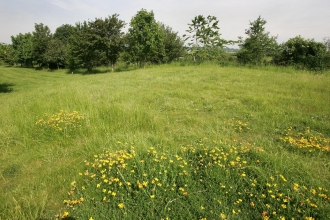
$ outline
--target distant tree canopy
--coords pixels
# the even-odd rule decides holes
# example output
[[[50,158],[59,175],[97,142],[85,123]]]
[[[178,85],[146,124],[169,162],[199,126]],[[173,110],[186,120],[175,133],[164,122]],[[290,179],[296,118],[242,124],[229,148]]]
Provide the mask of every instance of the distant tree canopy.
[[[47,25],[46,27],[44,24],[40,23],[41,24],[35,24],[35,30],[36,31],[32,32],[32,51],[33,61],[40,66],[46,63],[45,58],[44,56],[47,48],[48,44],[52,38],[52,35],[50,30]]]
[[[178,60],[179,58],[184,56],[185,55],[184,42],[178,35],[178,33],[173,31],[172,28],[162,23],[158,23],[159,26],[162,32],[163,37],[163,41],[165,52],[165,56],[163,62],[167,63]]]
[[[104,19],[100,18],[94,21],[90,21],[81,23],[77,23],[75,27],[75,31],[71,34],[67,50],[69,67],[73,69],[82,66],[90,70],[95,66],[102,65],[110,64],[113,69],[113,65],[117,62],[119,55],[123,48],[122,41],[122,29],[125,25],[124,21],[118,19],[118,15],[116,14]]]
[[[149,12],[144,9],[142,9],[133,17],[130,23],[130,27],[128,31],[127,38],[127,50],[128,54],[127,58],[133,62],[137,62],[140,66],[144,66],[147,62],[154,63],[162,63],[165,56],[165,49],[163,32],[160,27],[155,20],[153,11]]]
[[[31,33],[28,33],[22,34],[21,33],[14,37],[14,36],[11,37],[12,41],[12,46],[15,51],[14,56],[14,62],[16,62],[22,65],[23,66],[33,66],[33,43],[32,38],[33,38]]]
[[[91,71],[94,67],[104,65],[109,66],[113,71],[117,61],[123,61],[127,64],[137,64],[142,67],[149,63],[154,64],[169,63],[182,58],[186,60],[203,61],[211,60],[235,62],[237,61],[242,64],[263,65],[263,64],[290,65],[311,70],[319,70],[330,69],[330,37],[324,38],[322,43],[297,36],[280,45],[276,42],[277,38],[265,30],[266,21],[259,16],[255,21],[250,22],[250,27],[245,30],[246,38],[240,37],[236,40],[223,40],[219,31],[219,22],[215,16],[196,15],[188,25],[187,33],[182,38],[170,27],[155,20],[154,12],[141,9],[132,17],[127,33],[122,32],[126,24],[117,13],[104,18],[97,18],[91,21],[78,22],[74,25],[66,24],[62,25],[56,29],[53,35],[48,26],[41,23],[35,24],[33,33],[20,33],[15,36],[11,36],[12,44],[0,44],[0,63],[10,65],[20,65],[25,67],[44,66],[51,68],[67,68],[71,69],[86,68]],[[240,49],[227,48],[227,45],[238,43]]]
[[[14,65],[15,61],[15,51],[12,45],[4,44],[5,43],[0,43],[0,61],[2,60],[5,64],[10,65]]]
[[[275,52],[277,47],[277,43],[276,41],[277,37],[269,36],[269,32],[266,32],[264,27],[267,22],[259,16],[256,21],[250,22],[250,28],[245,31],[245,33],[248,37],[244,40],[243,37],[239,37],[240,45],[241,50],[237,53],[237,57],[238,61],[245,64],[248,63],[259,65],[262,64],[266,55],[273,55]]]
[[[51,64],[56,64],[56,66],[59,70],[60,66],[65,66],[65,56],[66,58],[65,46],[61,40],[54,38],[49,41],[44,54],[44,61],[48,64],[48,68]]]
[[[54,38],[60,40],[64,45],[68,45],[69,41],[70,38],[72,34],[74,34],[76,30],[74,26],[68,24],[64,24],[56,29],[54,34],[53,35]]]
[[[190,55],[192,55],[194,61],[197,60],[208,60],[216,58],[222,51],[224,47],[228,42],[220,38],[220,36],[218,24],[219,22],[215,16],[207,16],[206,19],[203,15],[199,15],[192,19],[191,24],[188,24],[189,29],[185,31],[189,33],[183,36],[188,45],[190,49]]]
[[[297,37],[289,39],[288,41],[281,45],[279,51],[278,55],[274,59],[275,63],[279,65],[292,65],[313,70],[320,70],[328,68],[329,62],[328,58],[329,54],[328,54],[326,46],[320,42],[316,42],[312,39],[305,39],[298,35]]]
[[[10,65],[19,64],[26,67],[31,67],[35,65],[60,68],[65,67],[72,69],[83,67],[90,71],[93,67],[103,65],[109,65],[114,71],[114,66],[119,59],[129,62],[138,63],[141,67],[148,63],[153,63],[157,64],[171,62],[177,60],[185,54],[184,45],[183,40],[170,27],[156,21],[154,17],[154,13],[142,9],[133,17],[130,23],[130,28],[126,34],[122,31],[126,24],[124,21],[119,19],[118,13],[104,18],[97,18],[93,21],[78,22],[75,26],[65,24],[57,28],[53,35],[47,25],[41,24],[35,24],[35,29],[32,33],[20,34],[16,36],[12,36],[12,45],[2,45],[0,49],[0,59]]]

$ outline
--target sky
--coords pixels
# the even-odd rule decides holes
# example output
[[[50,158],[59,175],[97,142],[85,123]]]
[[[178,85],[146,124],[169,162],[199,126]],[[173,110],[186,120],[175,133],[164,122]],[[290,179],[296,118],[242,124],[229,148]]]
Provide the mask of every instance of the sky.
[[[135,14],[142,9],[154,12],[156,21],[162,22],[171,28],[181,36],[186,33],[188,25],[195,16],[200,15],[209,16],[207,15],[215,16],[219,21],[220,33],[222,38],[228,40],[237,40],[239,36],[246,37],[245,30],[249,28],[249,23],[255,20],[260,16],[268,22],[265,26],[267,32],[272,36],[277,36],[279,43],[285,42],[289,39],[299,35],[308,39],[314,39],[319,42],[322,42],[324,37],[330,37],[330,0],[198,0],[97,0],[0,0],[0,43],[11,43],[11,36],[15,36],[20,33],[33,32],[35,23],[42,23],[48,26],[53,34],[56,28],[64,24],[69,24],[73,25],[77,22],[92,20],[96,18],[103,18],[115,14],[119,14],[119,18],[127,23],[125,31],[129,26],[130,21]]]

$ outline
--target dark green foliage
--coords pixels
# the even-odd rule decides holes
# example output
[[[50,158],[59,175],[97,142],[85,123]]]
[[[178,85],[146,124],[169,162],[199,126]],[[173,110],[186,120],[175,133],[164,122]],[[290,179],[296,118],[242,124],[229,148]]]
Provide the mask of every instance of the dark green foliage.
[[[264,58],[268,55],[272,55],[276,50],[277,45],[276,40],[277,37],[269,36],[269,32],[266,32],[264,27],[267,22],[259,16],[256,21],[250,22],[250,28],[244,32],[249,36],[245,40],[240,36],[240,45],[241,50],[237,54],[237,58],[239,62],[246,64],[248,63],[258,65],[262,64],[264,62]]]
[[[12,42],[12,46],[15,51],[15,62],[19,63],[22,66],[33,66],[33,62],[32,64],[33,58],[33,48],[32,35],[33,34],[29,33],[22,34],[21,33],[16,36],[17,37],[11,36]]]
[[[14,65],[15,61],[15,51],[12,45],[5,44],[1,44],[0,42],[0,60],[1,60],[8,65]]]
[[[91,28],[93,29],[98,39],[97,49],[104,52],[106,59],[105,63],[111,65],[113,72],[114,68],[114,65],[117,61],[119,57],[119,53],[123,50],[123,39],[122,41],[123,34],[122,29],[125,25],[124,21],[118,19],[119,14],[115,14],[104,19],[97,19],[93,22],[90,23]]]
[[[71,70],[78,67],[84,67],[91,71],[94,66],[102,65],[111,63],[112,67],[117,62],[120,52],[122,48],[122,37],[123,33],[121,31],[125,24],[124,21],[118,19],[118,15],[116,14],[104,19],[97,19],[94,21],[85,22],[81,23],[77,23],[75,29],[77,30],[71,34],[68,47],[68,58],[67,62]]]
[[[33,61],[40,66],[44,64],[46,64],[46,59],[45,61],[44,55],[47,49],[48,44],[52,37],[52,35],[48,26],[43,26],[45,25],[41,23],[39,24],[35,24],[35,30],[32,34],[33,36],[32,40],[33,44],[32,50],[33,54]]]
[[[50,66],[52,64],[56,64],[56,65],[59,70],[59,65],[64,66],[65,62],[65,45],[58,39],[51,39],[48,44],[44,55],[45,62]]]
[[[59,40],[65,45],[67,45],[71,36],[75,31],[75,27],[71,25],[67,24],[64,24],[56,29],[54,35],[53,34],[54,39],[58,39]]]
[[[324,38],[323,43],[319,43],[312,40],[305,40],[299,36],[290,40],[284,44],[278,45],[276,41],[277,37],[271,36],[265,29],[266,21],[259,16],[256,20],[250,23],[250,27],[245,32],[247,38],[239,37],[239,41],[223,40],[219,31],[219,22],[215,16],[207,16],[199,15],[193,18],[188,27],[187,34],[180,38],[177,32],[173,31],[171,27],[156,22],[153,11],[149,12],[142,8],[131,20],[129,29],[126,34],[121,31],[126,25],[124,21],[120,20],[118,14],[114,14],[105,18],[97,18],[93,21],[78,22],[75,26],[65,24],[57,28],[53,36],[48,26],[41,23],[35,25],[35,31],[31,33],[20,34],[12,37],[12,45],[0,44],[0,63],[10,65],[20,64],[22,66],[28,67],[48,65],[48,68],[68,67],[69,69],[86,68],[89,73],[93,67],[104,65],[110,66],[113,72],[118,60],[129,65],[133,63],[141,67],[147,64],[155,64],[168,63],[179,60],[184,56],[188,62],[197,61],[192,65],[197,65],[205,61],[217,61],[221,66],[246,64],[253,65],[271,64],[282,65],[290,65],[309,70],[322,70],[330,68],[330,37]],[[233,51],[225,45],[239,43],[240,50]],[[184,42],[187,43],[184,48]]]
[[[90,27],[91,22],[84,21],[83,23],[76,23],[76,31],[70,38],[68,50],[68,59],[69,69],[73,69],[81,66],[86,68],[90,71],[96,64],[98,60],[99,56],[97,49],[98,39],[97,35],[94,33]]]
[[[298,35],[297,37],[289,39],[288,41],[280,46],[280,50],[278,54],[274,59],[274,62],[279,65],[293,65],[297,67],[304,68],[311,70],[322,70],[326,68],[328,64],[329,60],[329,54],[326,50],[326,46],[322,43],[316,42],[312,39],[305,39]]]
[[[146,62],[157,63],[161,63],[165,56],[165,48],[163,40],[163,33],[161,29],[155,20],[153,11],[148,12],[144,9],[142,9],[133,17],[130,23],[130,27],[128,31],[127,37],[127,41],[128,45],[126,57],[131,61],[139,63],[140,66],[144,66]]]
[[[165,48],[165,53],[164,62],[168,63],[179,59],[180,57],[184,56],[185,51],[183,46],[184,44],[183,40],[178,36],[178,33],[173,31],[171,27],[164,25],[166,24],[160,23],[159,24],[159,25],[163,33],[163,40]]]

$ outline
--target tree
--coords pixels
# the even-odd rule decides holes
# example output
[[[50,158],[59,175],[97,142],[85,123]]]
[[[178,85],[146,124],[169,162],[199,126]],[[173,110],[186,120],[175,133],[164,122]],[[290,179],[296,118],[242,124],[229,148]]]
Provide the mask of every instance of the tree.
[[[198,15],[192,20],[188,30],[185,31],[189,33],[189,35],[184,35],[185,41],[188,41],[188,45],[190,48],[190,53],[192,54],[194,61],[197,59],[199,60],[210,59],[214,58],[220,54],[225,44],[230,43],[225,40],[220,38],[219,29],[218,24],[219,22],[215,16],[207,16],[206,18],[202,15]]]
[[[15,51],[12,45],[1,43],[0,44],[0,60],[1,60],[5,63],[12,66],[15,62]]]
[[[19,63],[23,66],[33,66],[33,54],[32,50],[33,50],[32,35],[33,34],[29,33],[22,34],[21,33],[16,36],[11,36],[12,44],[12,46],[15,52],[15,59],[14,57],[15,62]]]
[[[88,71],[91,71],[98,61],[99,57],[99,54],[97,50],[98,46],[98,38],[96,34],[92,30],[90,26],[90,22],[85,21],[82,23],[76,23],[76,29],[75,33],[71,35],[69,42],[68,51],[68,59],[67,61],[70,69],[73,69],[82,66],[88,69]]]
[[[320,42],[316,42],[312,39],[305,39],[298,35],[297,37],[289,39],[288,41],[281,45],[279,54],[274,58],[275,63],[281,65],[293,65],[299,67],[304,67],[311,70],[320,70],[324,69],[327,64],[325,60],[327,56],[326,46]]]
[[[91,21],[81,23],[77,23],[74,31],[70,38],[68,49],[68,63],[70,68],[74,68],[82,65],[84,67],[91,71],[93,67],[99,65],[110,64],[113,70],[115,64],[118,60],[119,54],[123,47],[122,38],[123,33],[121,31],[125,24],[124,21],[118,19],[118,15],[115,14],[103,20],[102,18]]]
[[[53,33],[53,38],[56,39],[60,40],[64,45],[67,45],[69,42],[70,37],[75,33],[75,27],[69,24],[64,24],[56,29],[54,35]]]
[[[69,24],[64,24],[56,29],[54,34],[53,35],[53,39],[61,42],[61,50],[64,50],[64,60],[56,64],[67,66],[65,65],[71,62],[67,60],[69,57],[69,52],[68,48],[69,48],[70,39],[76,32],[76,27]],[[47,63],[49,60],[49,52],[47,55]],[[49,47],[48,49],[50,49]]]
[[[58,39],[55,38],[50,40],[47,46],[47,48],[44,54],[44,58],[48,65],[49,68],[51,64],[56,64],[56,65],[59,70],[59,66],[62,65],[62,67],[65,63],[65,45]]]
[[[158,63],[162,62],[165,55],[165,50],[163,42],[163,34],[159,26],[155,20],[153,11],[148,12],[144,9],[142,9],[133,17],[130,23],[130,27],[128,31],[128,52],[132,61],[138,62],[140,66],[145,65],[146,62]]]
[[[171,62],[183,56],[185,51],[183,46],[184,44],[183,40],[178,36],[178,33],[173,31],[172,28],[169,27],[162,23],[158,23],[162,32],[163,32],[163,41],[165,52],[164,62]]]
[[[256,21],[250,22],[250,28],[244,32],[248,36],[245,40],[241,37],[239,37],[240,45],[239,45],[241,50],[237,53],[237,57],[239,62],[244,63],[250,63],[259,65],[262,64],[266,55],[271,55],[275,52],[277,44],[276,39],[278,38],[273,36],[269,36],[269,32],[266,32],[264,27],[267,22],[259,16]]]
[[[32,32],[33,38],[32,37],[33,47],[33,61],[41,66],[41,65],[46,63],[44,57],[48,44],[52,37],[50,29],[49,30],[48,26],[43,26],[45,25],[41,23],[39,24],[35,24],[35,30],[36,31]]]
[[[115,14],[104,19],[97,19],[93,22],[90,23],[92,29],[95,33],[98,39],[98,44],[97,46],[99,50],[104,52],[109,64],[110,64],[113,72],[114,66],[117,61],[119,57],[119,53],[123,50],[123,36],[124,34],[121,29],[125,26],[125,22],[119,19],[118,18],[119,14]]]

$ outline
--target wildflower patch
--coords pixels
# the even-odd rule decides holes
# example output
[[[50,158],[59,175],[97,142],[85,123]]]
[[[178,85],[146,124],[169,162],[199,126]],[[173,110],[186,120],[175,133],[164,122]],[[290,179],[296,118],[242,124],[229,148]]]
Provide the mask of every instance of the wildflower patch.
[[[288,144],[291,147],[299,149],[308,151],[309,152],[321,151],[322,152],[330,152],[330,138],[324,137],[323,133],[312,131],[308,126],[305,131],[301,132],[297,132],[296,130],[291,127],[285,131],[285,136],[280,138],[283,142]]]
[[[153,219],[178,219],[182,218],[205,219],[277,219],[290,218],[301,219],[330,217],[330,200],[328,189],[320,187],[307,186],[279,173],[259,173],[259,168],[268,162],[263,160],[263,151],[253,145],[241,146],[234,146],[225,144],[220,141],[207,142],[199,141],[194,144],[180,147],[178,153],[162,152],[153,147],[145,151],[137,152],[134,147],[127,144],[122,144],[122,149],[131,149],[112,152],[106,151],[85,162],[85,169],[79,174],[80,178],[71,183],[68,199],[64,201],[64,208],[61,216],[85,219],[103,219],[110,215],[115,219],[130,219],[134,218]]]
[[[249,126],[249,122],[246,122],[239,119],[233,118],[230,119],[224,122],[225,126],[229,128],[228,129],[232,130],[239,133],[244,132],[250,131],[252,129]]]
[[[61,109],[58,113],[52,114],[45,114],[41,117],[38,120],[35,124],[37,127],[42,129],[47,130],[62,132],[69,132],[81,128],[82,124],[86,119],[86,117],[82,114],[76,111],[70,112],[66,112],[62,110]]]

